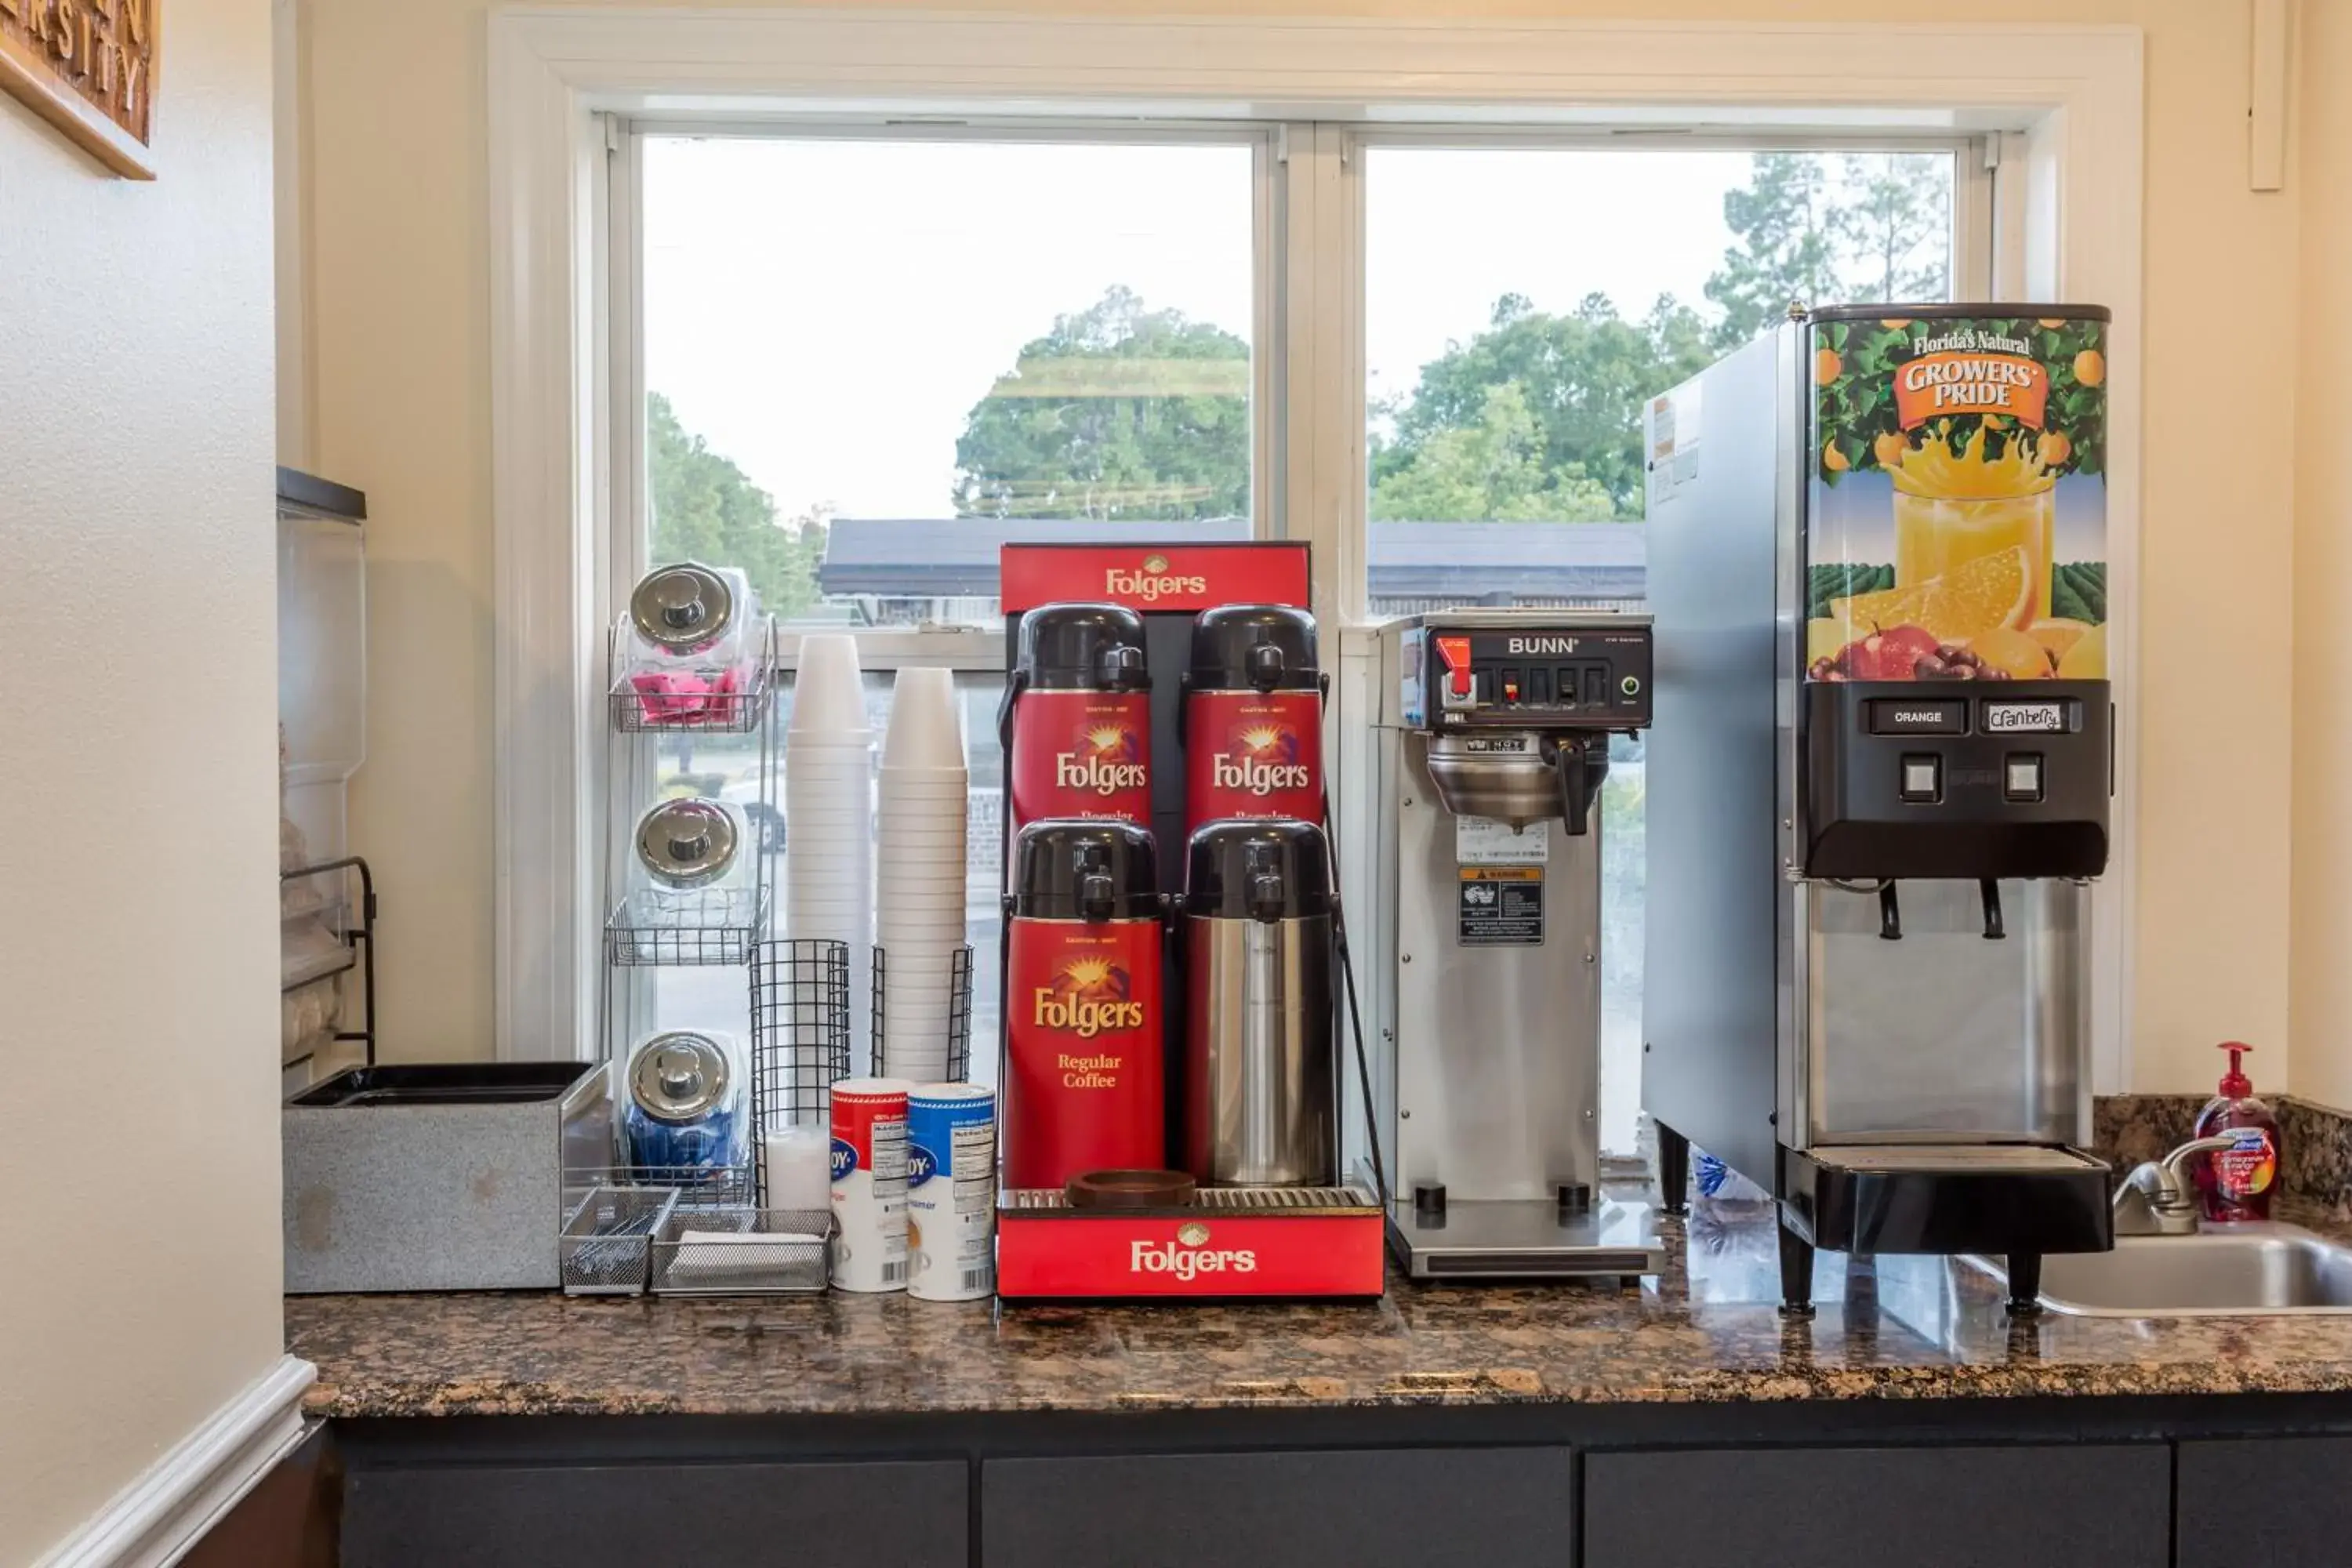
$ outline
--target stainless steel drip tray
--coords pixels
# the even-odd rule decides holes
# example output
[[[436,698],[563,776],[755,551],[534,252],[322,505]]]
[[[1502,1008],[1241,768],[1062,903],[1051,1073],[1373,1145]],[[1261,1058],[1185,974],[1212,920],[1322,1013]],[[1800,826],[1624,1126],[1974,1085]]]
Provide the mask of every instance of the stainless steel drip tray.
[[[1392,1249],[1413,1279],[1528,1279],[1655,1275],[1665,1261],[1654,1211],[1646,1204],[1598,1200],[1587,1213],[1569,1214],[1545,1200],[1452,1200],[1440,1215],[1416,1211],[1411,1199],[1398,1199],[1391,1205],[1389,1232]]]
[[[1817,1145],[1806,1152],[1818,1164],[1856,1173],[1918,1173],[1946,1171],[1973,1174],[2008,1173],[2059,1174],[2106,1169],[2103,1162],[2069,1147],[2026,1144],[1906,1144]]]

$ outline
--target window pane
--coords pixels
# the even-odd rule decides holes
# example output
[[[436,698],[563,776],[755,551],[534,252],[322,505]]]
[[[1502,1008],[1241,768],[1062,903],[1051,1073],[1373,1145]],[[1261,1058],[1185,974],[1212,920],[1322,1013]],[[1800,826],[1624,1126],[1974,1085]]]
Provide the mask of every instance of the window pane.
[[[1370,604],[1376,616],[1465,604],[1629,605],[1642,598],[1642,404],[1780,320],[1790,300],[1946,299],[1951,290],[1953,158],[1948,154],[1373,148],[1366,157]]]
[[[1951,295],[1953,159],[1949,153],[1372,148],[1366,151],[1369,604],[1376,617],[1466,604],[1639,608],[1643,597],[1642,407],[1646,401],[1780,321],[1790,300],[1942,300]],[[1616,1155],[1637,1152],[1644,868],[1642,746],[1619,738],[1603,798],[1601,1150]]]
[[[992,1085],[995,1079],[1000,979],[996,958],[1001,921],[1003,754],[994,725],[1004,683],[1001,673],[958,673],[953,679],[962,707],[971,790],[967,808],[966,940],[974,947],[971,1081]],[[658,783],[663,795],[700,794],[751,805],[760,800],[757,736],[672,734],[659,738]],[[741,969],[667,968],[654,971],[656,1028],[709,1027],[740,1033],[745,1027],[747,979]],[[781,821],[771,821],[759,835],[772,888],[771,936],[784,937],[782,883],[790,866],[791,842]],[[878,741],[887,724],[894,676],[868,670],[864,682],[869,721]],[[793,685],[786,674],[778,691],[780,741],[791,722]],[[866,1040],[852,1041],[853,1071],[863,1071]],[[784,792],[780,780],[776,801],[780,812]]]
[[[1251,331],[1254,295],[1252,150],[1243,143],[1160,145],[648,137],[643,143],[645,331],[652,557],[740,565],[787,620],[841,624],[995,623],[997,547],[1009,539],[1247,538],[1251,506]]]

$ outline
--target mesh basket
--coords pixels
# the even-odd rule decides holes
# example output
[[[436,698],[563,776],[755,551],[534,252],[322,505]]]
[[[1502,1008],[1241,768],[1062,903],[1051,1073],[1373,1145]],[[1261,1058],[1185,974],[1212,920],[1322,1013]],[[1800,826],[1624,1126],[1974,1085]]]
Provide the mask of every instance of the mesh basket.
[[[751,994],[756,1130],[797,1125],[824,1126],[829,1116],[831,1085],[848,1075],[851,1035],[848,945],[836,941],[789,940],[758,943],[754,953]]]

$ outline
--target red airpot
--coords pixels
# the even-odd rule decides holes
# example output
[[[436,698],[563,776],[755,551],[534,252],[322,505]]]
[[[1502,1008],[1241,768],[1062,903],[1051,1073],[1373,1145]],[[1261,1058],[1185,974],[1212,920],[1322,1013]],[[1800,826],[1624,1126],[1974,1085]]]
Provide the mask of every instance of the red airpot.
[[[1321,700],[1314,617],[1304,610],[1284,605],[1249,605],[1213,608],[1195,618],[1185,680],[1181,722],[1186,763],[1186,828],[1188,835],[1207,822],[1235,817],[1281,817],[1320,823],[1322,818]]]
[[[1009,762],[1013,821],[1017,825],[1051,819],[1086,818],[1149,824],[1150,810],[1150,701],[1143,624],[1137,612],[1112,604],[1055,603],[1038,606],[1023,616],[1000,726]]]
[[[1010,896],[1004,1006],[1006,1051],[999,1129],[1007,1187],[1061,1189],[1074,1175],[1109,1169],[1159,1169],[1166,1164],[1162,975],[1164,901],[1159,893],[1152,837],[1142,826],[1118,822],[1050,820],[1024,826],[1015,842],[1013,891]]]

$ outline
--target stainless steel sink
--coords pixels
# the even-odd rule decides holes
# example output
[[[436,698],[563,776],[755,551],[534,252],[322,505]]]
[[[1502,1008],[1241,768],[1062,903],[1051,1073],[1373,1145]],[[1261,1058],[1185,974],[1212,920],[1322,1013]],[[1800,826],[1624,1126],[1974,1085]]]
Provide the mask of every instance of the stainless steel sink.
[[[2209,1226],[2195,1235],[2119,1237],[2112,1253],[2050,1255],[2043,1259],[2041,1302],[2048,1311],[2081,1316],[2151,1317],[2352,1313],[2352,1250],[2300,1227],[2278,1222]],[[1973,1257],[1968,1261],[2005,1282],[2005,1272],[1998,1260]]]

